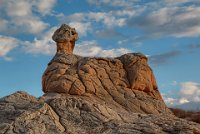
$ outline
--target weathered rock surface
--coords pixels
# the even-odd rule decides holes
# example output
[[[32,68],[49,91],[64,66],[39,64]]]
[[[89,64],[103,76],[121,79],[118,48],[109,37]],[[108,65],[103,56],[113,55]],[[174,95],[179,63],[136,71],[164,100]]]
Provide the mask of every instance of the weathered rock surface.
[[[11,95],[0,99],[0,133],[3,134],[71,134],[94,134],[92,133],[101,134],[119,134],[117,133],[126,134],[168,134],[166,133],[175,134],[200,134],[200,125],[193,122],[191,122],[178,118],[171,114],[161,113],[163,114],[147,114],[135,113],[131,112],[125,108],[121,107],[119,108],[117,104],[109,104],[103,101],[92,94],[88,94],[88,96],[84,96],[70,95],[54,93],[48,93],[43,96],[39,98],[36,98],[23,92],[17,92]]]
[[[143,55],[138,53],[134,53],[126,54],[116,58],[97,58],[81,57],[77,55],[61,53],[57,52],[57,53],[48,65],[48,66],[43,76],[43,91],[46,93],[53,92],[58,93],[62,93],[72,95],[92,95],[105,102],[105,103],[118,105],[132,112],[143,113],[170,113],[166,107],[158,90],[157,84],[151,69],[148,65],[147,61],[147,57]]]
[[[60,28],[56,30],[53,36],[52,35],[53,40],[57,42],[57,52],[53,59],[52,59],[43,75],[42,80],[43,91],[46,93],[61,93],[71,95],[93,95],[104,102],[118,105],[132,112],[145,113],[171,113],[166,107],[160,94],[157,86],[155,78],[151,69],[148,65],[148,61],[147,57],[140,53],[131,53],[123,55],[119,57],[113,58],[107,58],[83,57],[76,55],[72,54],[73,49],[66,49],[72,44],[78,39],[78,35],[75,29],[63,23]],[[60,44],[64,45],[61,47],[58,45]]]
[[[60,28],[55,31],[52,37],[52,39],[56,42],[57,48],[57,52],[62,52],[68,54],[72,54],[73,52],[73,50],[75,46],[75,41],[79,40],[78,39],[78,34],[75,29],[76,28],[71,28],[71,27],[65,24],[62,24]]]

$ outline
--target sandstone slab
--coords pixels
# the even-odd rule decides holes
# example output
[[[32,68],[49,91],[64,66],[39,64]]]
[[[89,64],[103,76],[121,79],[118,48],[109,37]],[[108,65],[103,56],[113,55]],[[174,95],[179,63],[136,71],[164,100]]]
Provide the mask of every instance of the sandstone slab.
[[[176,117],[172,114],[161,113],[159,114],[149,114],[135,113],[131,112],[123,107],[119,107],[114,104],[108,104],[103,101],[95,96],[90,94],[86,96],[69,95],[57,93],[48,93],[39,98],[36,98],[24,92],[17,92],[11,95],[0,99],[0,133],[3,134],[53,134],[91,134],[95,133],[100,134],[119,134],[123,133],[130,134],[186,134],[200,134],[200,125],[196,123],[187,121]]]

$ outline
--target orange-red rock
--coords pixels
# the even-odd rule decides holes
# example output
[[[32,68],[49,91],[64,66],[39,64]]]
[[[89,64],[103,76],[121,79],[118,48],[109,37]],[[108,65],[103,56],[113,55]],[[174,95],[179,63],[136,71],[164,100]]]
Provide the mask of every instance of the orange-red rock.
[[[159,93],[155,78],[151,69],[148,65],[147,61],[147,57],[141,54],[136,53],[128,54],[123,55],[119,57],[110,59],[108,58],[86,58],[71,54],[57,53],[51,62],[50,62],[48,67],[44,74],[43,79],[43,92],[49,92],[51,91],[56,92],[58,85],[59,87],[59,91],[62,91],[67,94],[71,94],[73,92],[73,94],[76,94],[75,89],[71,90],[73,91],[69,92],[72,88],[76,87],[81,89],[82,94],[88,91],[89,93],[93,92],[95,93],[95,85],[100,85],[106,90],[117,90],[117,88],[128,88],[132,90],[138,90],[143,92],[157,99],[163,100]],[[55,86],[53,82],[56,82],[57,86]],[[74,87],[75,83],[80,83],[75,86]],[[60,89],[62,86],[63,90]]]
[[[159,113],[164,111],[168,111],[158,90],[158,87],[154,76],[152,70],[149,66],[147,57],[142,54],[138,53],[131,53],[123,55],[119,57],[113,58],[97,58],[83,57],[73,54],[72,55],[73,48],[72,46],[78,36],[74,29],[66,25],[63,25],[54,33],[53,38],[57,43],[57,53],[48,65],[42,79],[43,91],[46,93],[51,92],[62,93],[72,95],[94,95],[98,98],[105,101],[107,103],[111,103],[122,106],[129,110],[134,112],[155,113]],[[68,33],[72,33],[70,37]]]
[[[126,54],[116,58],[87,58],[82,57],[72,54],[61,53],[56,54],[49,64],[43,76],[43,91],[46,93],[51,92],[62,93],[72,95],[81,95],[86,96],[90,94],[93,95],[102,100],[106,103],[110,103],[124,107],[128,110],[133,112],[146,113],[155,113],[165,112],[169,111],[165,105],[159,92],[157,86],[153,73],[147,63],[147,58],[140,54],[134,53],[130,54]]]
[[[75,29],[76,28],[71,28],[71,27],[65,24],[61,25],[61,27],[55,31],[52,37],[52,38],[57,44],[57,52],[61,52],[69,54],[72,54],[73,52],[73,50],[75,45],[75,41],[78,40],[78,34]]]

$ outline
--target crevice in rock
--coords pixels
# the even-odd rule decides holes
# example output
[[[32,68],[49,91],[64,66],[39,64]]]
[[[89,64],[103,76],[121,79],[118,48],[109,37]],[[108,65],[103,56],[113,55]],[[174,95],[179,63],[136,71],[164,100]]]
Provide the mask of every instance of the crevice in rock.
[[[98,76],[98,74],[97,77],[99,81],[100,81],[103,88],[111,97],[113,99],[114,101],[114,99],[111,94],[107,91],[104,85],[103,85],[101,80]],[[96,68],[91,66],[91,69],[92,67],[95,71],[97,75],[97,72]],[[94,82],[95,82],[95,81],[94,80]],[[97,90],[97,89],[96,88],[96,90]]]
[[[55,112],[56,116],[58,116],[58,119],[56,119],[55,117],[53,117],[54,118],[54,120],[57,120],[59,124],[56,123],[56,121],[55,121],[55,125],[58,127],[61,132],[64,132],[66,128],[65,127],[60,120],[61,119],[61,116],[59,115],[59,113],[56,112],[56,110],[51,105],[52,100],[51,101],[50,100],[48,104],[46,103],[46,105],[48,105],[49,108],[50,108],[50,112],[54,112],[54,113],[51,113],[53,116]],[[60,127],[61,124],[61,127]],[[53,110],[51,111],[51,110]]]

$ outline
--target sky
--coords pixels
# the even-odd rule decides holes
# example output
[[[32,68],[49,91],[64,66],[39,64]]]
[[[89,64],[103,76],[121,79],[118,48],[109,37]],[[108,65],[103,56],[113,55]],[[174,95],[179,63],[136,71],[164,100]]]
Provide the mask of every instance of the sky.
[[[168,106],[182,104],[189,102],[200,102],[200,37],[200,0],[47,0],[0,0],[0,97],[11,94],[19,90],[25,91],[35,96],[40,96],[43,94],[41,84],[41,77],[46,68],[48,63],[55,54],[56,48],[55,42],[51,38],[52,34],[61,24],[65,23],[75,28],[79,34],[79,39],[76,43],[74,53],[83,56],[101,56],[115,57],[127,53],[140,52],[148,56],[150,65],[155,75],[159,89]]]

